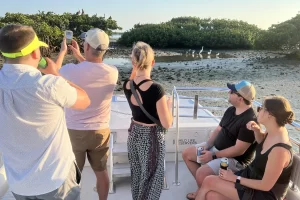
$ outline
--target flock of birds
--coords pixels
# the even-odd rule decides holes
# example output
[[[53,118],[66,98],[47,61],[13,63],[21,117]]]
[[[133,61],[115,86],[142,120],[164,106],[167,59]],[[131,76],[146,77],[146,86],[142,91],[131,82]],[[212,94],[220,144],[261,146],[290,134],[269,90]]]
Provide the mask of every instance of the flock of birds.
[[[83,9],[82,10],[78,10],[76,13],[76,15],[84,15],[85,13]]]
[[[202,54],[204,47],[203,45],[202,48],[197,54],[196,51],[197,50],[188,49],[190,50],[186,51],[186,56],[190,55],[191,53],[192,57],[194,57],[196,56],[197,58],[198,54],[201,59],[203,57]],[[212,58],[210,57],[211,55],[212,51],[211,49],[208,53],[207,51],[207,58]],[[219,58],[220,53],[217,53],[215,54],[216,58]]]

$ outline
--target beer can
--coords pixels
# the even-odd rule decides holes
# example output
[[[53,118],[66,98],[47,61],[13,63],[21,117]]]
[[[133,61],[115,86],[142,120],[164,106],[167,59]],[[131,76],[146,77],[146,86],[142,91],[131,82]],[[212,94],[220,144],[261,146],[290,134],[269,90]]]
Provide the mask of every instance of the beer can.
[[[204,149],[204,147],[200,146],[201,147],[197,147],[197,163],[201,164],[200,157],[202,153],[202,152]]]
[[[224,158],[226,157],[222,158],[220,164],[220,168],[226,170],[228,169],[229,163],[228,158]]]

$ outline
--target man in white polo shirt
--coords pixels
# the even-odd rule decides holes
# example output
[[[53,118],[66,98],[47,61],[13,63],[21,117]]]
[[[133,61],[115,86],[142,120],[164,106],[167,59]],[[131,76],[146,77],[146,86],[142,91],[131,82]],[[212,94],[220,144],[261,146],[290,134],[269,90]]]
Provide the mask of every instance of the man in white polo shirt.
[[[113,92],[118,80],[118,71],[116,67],[103,63],[103,57],[109,46],[109,36],[102,30],[96,28],[88,31],[84,36],[84,58],[81,54],[77,43],[73,40],[71,45],[69,46],[73,52],[73,54],[80,63],[76,64],[71,63],[64,66],[60,69],[60,74],[67,79],[75,83],[86,91],[91,100],[91,104],[87,109],[80,111],[66,108],[66,119],[73,150],[80,170],[82,171],[87,157],[96,175],[97,181],[96,185],[98,194],[100,200],[106,200],[108,195],[109,185],[109,180],[106,168],[109,146],[110,130],[109,125],[110,119],[111,103]],[[57,61],[59,67],[63,59],[63,55],[60,55]]]
[[[81,88],[62,77],[58,73],[56,64],[51,60],[47,58],[48,66],[44,69],[39,69],[46,75],[42,76],[41,72],[37,69],[39,65],[41,57],[40,48],[42,46],[47,47],[48,45],[40,41],[31,27],[19,25],[7,25],[0,30],[0,50],[6,61],[0,71],[0,150],[3,154],[3,158],[9,186],[16,200],[26,200],[33,199],[54,200],[58,199],[71,200],[76,200],[80,199],[80,189],[78,184],[80,180],[80,173],[77,169],[73,152],[66,125],[64,107],[81,110],[86,108],[90,103],[87,93]],[[62,45],[62,50],[60,54],[64,54],[68,51],[66,45]]]

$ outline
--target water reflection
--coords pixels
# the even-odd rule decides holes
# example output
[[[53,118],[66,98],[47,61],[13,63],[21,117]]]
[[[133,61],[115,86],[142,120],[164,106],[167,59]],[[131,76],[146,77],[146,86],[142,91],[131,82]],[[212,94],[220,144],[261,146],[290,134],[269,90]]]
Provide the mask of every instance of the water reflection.
[[[231,58],[231,57],[225,54],[215,55],[217,54],[206,55],[208,54],[201,55],[203,54],[182,54],[184,55],[166,56],[157,56],[155,59],[156,63],[163,62],[171,63],[174,62],[191,61],[195,61],[205,59],[209,59],[213,60],[214,59],[227,58]],[[126,65],[131,64],[131,61],[129,57],[127,58],[115,58],[111,57],[109,58],[105,58],[104,61],[105,63],[113,65]]]

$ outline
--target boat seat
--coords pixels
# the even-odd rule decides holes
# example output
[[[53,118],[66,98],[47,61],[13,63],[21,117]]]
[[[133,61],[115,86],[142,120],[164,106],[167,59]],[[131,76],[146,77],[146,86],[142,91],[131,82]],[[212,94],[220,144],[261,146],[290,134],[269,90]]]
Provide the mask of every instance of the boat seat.
[[[293,161],[293,167],[291,179],[291,182],[300,189],[300,154],[294,154]],[[288,200],[300,200],[300,191],[292,187],[290,187],[285,199]]]

